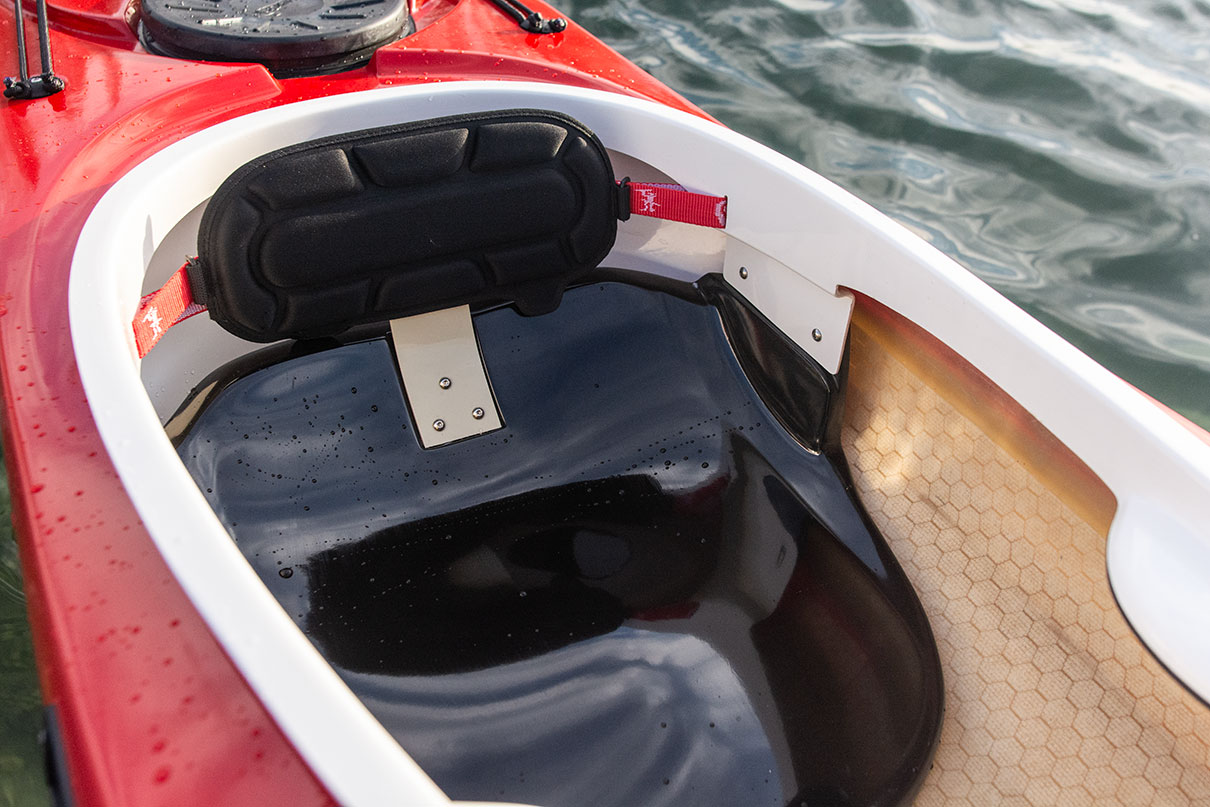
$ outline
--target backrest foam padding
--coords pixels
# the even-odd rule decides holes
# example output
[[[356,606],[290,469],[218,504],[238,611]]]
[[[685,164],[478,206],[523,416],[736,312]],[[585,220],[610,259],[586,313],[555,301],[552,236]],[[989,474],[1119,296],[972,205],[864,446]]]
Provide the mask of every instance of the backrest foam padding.
[[[221,185],[206,210],[198,233],[199,258],[189,270],[195,297],[207,306],[213,319],[238,336],[257,341],[330,335],[354,326],[466,303],[513,302],[526,314],[544,313],[557,306],[564,287],[599,264],[614,244],[617,222],[616,186],[607,152],[593,133],[573,118],[548,111],[510,110],[425,121],[339,135],[289,147],[247,162]]]

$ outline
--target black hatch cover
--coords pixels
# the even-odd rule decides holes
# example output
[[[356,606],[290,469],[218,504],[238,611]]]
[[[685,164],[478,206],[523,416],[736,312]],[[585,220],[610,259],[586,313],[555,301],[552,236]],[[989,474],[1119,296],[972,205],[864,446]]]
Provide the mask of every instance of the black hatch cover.
[[[405,0],[141,0],[140,36],[150,51],[163,55],[204,61],[257,62],[265,65],[279,77],[330,73],[354,67],[368,60],[376,48],[409,34],[415,29]]]

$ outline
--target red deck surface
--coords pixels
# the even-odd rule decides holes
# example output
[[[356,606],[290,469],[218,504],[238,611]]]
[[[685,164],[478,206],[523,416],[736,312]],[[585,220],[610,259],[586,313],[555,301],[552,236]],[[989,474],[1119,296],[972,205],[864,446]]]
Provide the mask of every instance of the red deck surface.
[[[592,87],[637,95],[697,113],[688,103],[574,24],[560,35],[529,35],[486,0],[431,0],[415,14],[421,32],[379,52],[369,67],[334,76],[276,81],[263,67],[190,63],[148,55],[138,45],[127,18],[125,0],[82,0],[51,5],[51,44],[57,73],[67,80],[67,90],[48,99],[0,103],[0,367],[4,400],[3,434],[17,531],[44,698],[59,707],[72,786],[78,805],[319,805],[333,802],[273,722],[173,579],[134,510],[99,439],[78,377],[67,316],[68,271],[80,228],[99,197],[126,171],[169,143],[224,119],[305,98],[394,85],[466,79],[526,79]],[[0,2],[0,72],[17,74],[12,3]],[[37,52],[32,14],[27,13],[27,42]],[[545,17],[556,12],[535,2]]]

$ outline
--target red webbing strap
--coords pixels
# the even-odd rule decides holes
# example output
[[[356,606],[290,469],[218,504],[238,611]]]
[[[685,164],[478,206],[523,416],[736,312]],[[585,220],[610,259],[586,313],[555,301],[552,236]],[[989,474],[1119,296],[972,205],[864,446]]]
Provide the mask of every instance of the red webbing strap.
[[[629,213],[709,227],[722,228],[726,226],[727,208],[727,198],[689,191],[680,185],[632,182],[623,179],[621,183],[629,190]]]
[[[139,358],[144,358],[169,328],[207,309],[194,301],[187,273],[188,263],[185,263],[159,290],[141,298],[132,326]]]
[[[628,201],[629,210],[623,210],[623,219],[634,214],[708,227],[721,228],[726,226],[727,198],[690,191],[676,184],[637,183],[624,179],[619,184],[628,192],[622,206]],[[145,357],[169,328],[186,319],[207,309],[194,301],[187,273],[188,261],[157,291],[142,298],[132,324],[139,359]]]

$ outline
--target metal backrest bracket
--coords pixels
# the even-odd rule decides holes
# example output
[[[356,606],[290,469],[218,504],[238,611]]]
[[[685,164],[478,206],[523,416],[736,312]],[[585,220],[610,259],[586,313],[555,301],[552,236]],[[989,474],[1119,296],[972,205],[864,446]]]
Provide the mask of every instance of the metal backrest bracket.
[[[479,349],[468,304],[427,313],[391,320],[391,334],[405,392],[415,423],[420,443],[427,450],[501,428],[503,424]]]
[[[825,290],[796,270],[734,238],[729,238],[724,263],[724,279],[829,373],[836,374],[841,364],[854,302],[853,294],[846,290]]]

